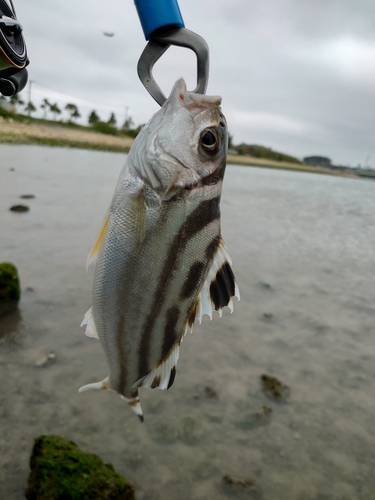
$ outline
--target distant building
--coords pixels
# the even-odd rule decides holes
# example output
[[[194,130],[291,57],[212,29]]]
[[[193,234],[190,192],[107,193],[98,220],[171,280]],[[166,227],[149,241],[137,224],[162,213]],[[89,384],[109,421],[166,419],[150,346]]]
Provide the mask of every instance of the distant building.
[[[318,156],[311,156],[303,158],[303,162],[308,165],[314,166],[329,167],[331,166],[331,161],[328,157]]]

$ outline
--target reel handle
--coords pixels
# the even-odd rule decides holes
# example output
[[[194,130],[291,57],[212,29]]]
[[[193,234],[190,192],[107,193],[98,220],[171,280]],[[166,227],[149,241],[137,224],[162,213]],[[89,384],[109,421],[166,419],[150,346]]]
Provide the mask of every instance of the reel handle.
[[[10,4],[5,0],[0,0],[0,93],[6,96],[11,96],[21,91],[26,85],[28,78],[28,74],[26,67],[29,63],[25,41],[22,32],[23,28],[17,19],[13,5],[12,0],[10,0]]]

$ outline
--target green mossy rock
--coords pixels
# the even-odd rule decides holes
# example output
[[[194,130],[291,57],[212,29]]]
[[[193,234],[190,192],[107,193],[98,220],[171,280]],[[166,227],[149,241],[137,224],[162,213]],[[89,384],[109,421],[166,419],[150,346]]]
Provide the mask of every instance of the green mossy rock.
[[[0,317],[11,312],[16,309],[17,309],[20,298],[20,286],[17,269],[13,264],[9,263],[0,263]]]
[[[85,453],[78,448],[76,444],[57,436],[40,436],[35,442],[30,462],[31,470],[28,481],[28,487],[25,495],[28,500],[135,500],[133,487],[124,477],[115,472],[112,464],[105,464],[97,455]]]

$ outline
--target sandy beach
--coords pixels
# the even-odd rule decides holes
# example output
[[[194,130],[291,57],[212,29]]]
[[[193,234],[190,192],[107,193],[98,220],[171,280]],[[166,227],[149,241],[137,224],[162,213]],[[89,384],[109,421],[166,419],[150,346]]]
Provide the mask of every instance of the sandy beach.
[[[16,144],[37,144],[41,145],[77,147],[85,149],[97,149],[106,151],[123,152],[128,152],[134,142],[133,138],[108,135],[91,131],[72,129],[57,125],[56,126],[42,125],[34,123],[28,124],[3,120],[0,123],[0,143]]]

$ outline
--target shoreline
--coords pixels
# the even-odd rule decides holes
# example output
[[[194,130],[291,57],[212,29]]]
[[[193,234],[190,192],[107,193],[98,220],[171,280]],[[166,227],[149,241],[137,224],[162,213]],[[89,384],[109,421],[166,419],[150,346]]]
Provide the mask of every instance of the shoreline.
[[[28,124],[3,120],[0,123],[0,143],[6,144],[39,145],[44,146],[77,148],[128,153],[134,143],[134,139],[124,136],[114,136],[100,133],[93,131],[71,129],[57,125],[42,125],[33,123]],[[243,166],[251,166],[289,170],[332,175],[359,179],[361,177],[353,173],[336,171],[319,167],[312,167],[308,165],[285,162],[280,162],[247,156],[228,154],[227,159],[228,164]]]

